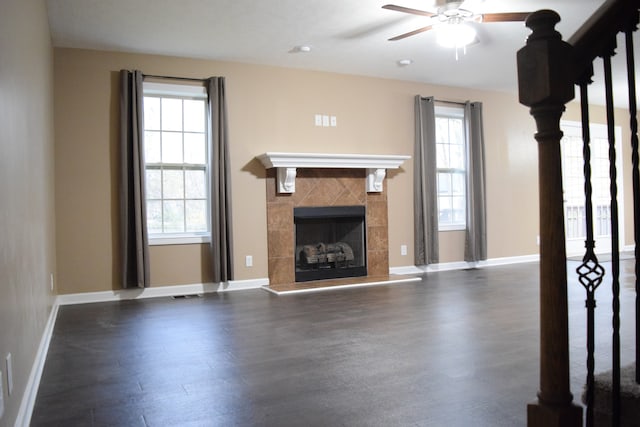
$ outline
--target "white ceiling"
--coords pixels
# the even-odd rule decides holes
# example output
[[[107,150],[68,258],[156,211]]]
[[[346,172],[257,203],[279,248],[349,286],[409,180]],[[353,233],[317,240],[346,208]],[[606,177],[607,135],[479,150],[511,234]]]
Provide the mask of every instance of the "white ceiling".
[[[136,52],[273,65],[422,82],[433,84],[512,92],[517,93],[516,51],[522,47],[530,31],[521,22],[475,24],[480,42],[459,53],[457,61],[453,50],[443,49],[436,44],[434,30],[398,41],[386,41],[392,37],[429,24],[429,18],[382,9],[382,5],[389,3],[435,12],[434,0],[126,0],[47,0],[53,46]],[[548,8],[556,11],[563,17],[557,28],[566,40],[605,0],[467,0],[464,5],[478,13],[505,12],[525,12]],[[310,53],[296,52],[294,47],[306,44],[312,48]],[[399,66],[397,60],[410,59],[414,62],[409,66]]]

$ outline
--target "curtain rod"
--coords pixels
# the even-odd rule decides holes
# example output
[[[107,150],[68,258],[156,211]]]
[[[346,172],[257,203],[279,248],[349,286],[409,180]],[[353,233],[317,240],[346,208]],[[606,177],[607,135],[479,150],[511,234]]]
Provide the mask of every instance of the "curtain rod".
[[[169,76],[159,75],[143,74],[143,78],[148,78],[146,77],[152,78],[169,79],[186,81],[190,81],[205,82],[207,79],[196,78],[182,77]]]
[[[463,106],[467,104],[464,102],[460,102],[444,100],[439,100],[434,98],[434,102],[441,103],[457,105],[460,105]]]
[[[458,105],[465,106],[466,104],[466,102],[462,102],[445,100],[441,100],[437,99],[434,97],[421,97],[422,99],[433,98],[433,101],[437,103],[440,103]]]

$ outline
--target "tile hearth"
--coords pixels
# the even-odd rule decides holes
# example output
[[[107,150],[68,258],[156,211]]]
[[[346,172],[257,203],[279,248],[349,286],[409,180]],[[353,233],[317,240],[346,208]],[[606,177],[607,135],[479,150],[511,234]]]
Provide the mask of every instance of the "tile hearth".
[[[342,289],[346,289],[373,286],[417,282],[421,280],[419,276],[399,275],[389,275],[385,276],[371,276],[315,281],[299,283],[279,284],[267,286],[261,288],[277,295],[282,295],[317,292]]]

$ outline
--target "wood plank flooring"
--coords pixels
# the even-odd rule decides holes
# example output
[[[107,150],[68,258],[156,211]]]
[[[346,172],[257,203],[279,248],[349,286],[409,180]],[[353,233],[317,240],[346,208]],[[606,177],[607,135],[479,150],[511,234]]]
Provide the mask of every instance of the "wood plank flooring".
[[[185,299],[161,298],[60,307],[33,415],[31,426],[510,426],[526,425],[526,404],[535,400],[538,384],[538,263],[470,270],[428,273],[419,282],[293,295],[281,297],[257,289]],[[578,401],[585,371],[584,292],[572,277],[570,293],[572,389]],[[597,343],[596,370],[608,370],[610,342],[610,298],[604,284],[598,294]],[[623,265],[622,307],[623,365],[633,358],[632,293],[630,262]],[[570,272],[578,264],[569,262]]]

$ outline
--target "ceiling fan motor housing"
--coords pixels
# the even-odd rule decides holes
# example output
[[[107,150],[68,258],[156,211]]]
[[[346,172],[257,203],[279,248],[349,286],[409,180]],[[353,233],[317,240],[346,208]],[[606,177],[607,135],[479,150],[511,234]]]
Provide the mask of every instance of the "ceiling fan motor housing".
[[[464,1],[454,0],[437,0],[436,2],[438,19],[442,22],[455,23],[460,23],[465,20],[471,20],[475,13],[460,7]]]

